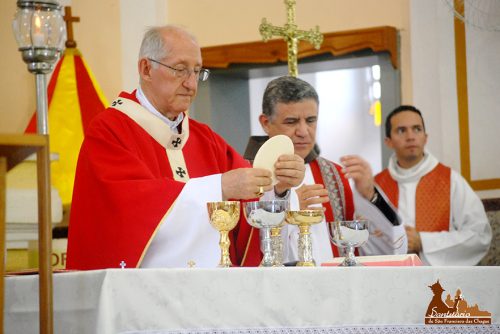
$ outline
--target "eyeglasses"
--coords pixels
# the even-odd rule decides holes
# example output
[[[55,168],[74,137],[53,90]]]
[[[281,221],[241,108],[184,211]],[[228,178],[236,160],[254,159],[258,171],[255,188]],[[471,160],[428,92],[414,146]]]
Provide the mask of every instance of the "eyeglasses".
[[[210,72],[208,69],[198,69],[190,70],[186,68],[180,69],[172,67],[156,60],[150,58],[146,58],[151,61],[158,64],[168,68],[171,70],[174,76],[180,79],[185,80],[191,76],[194,72],[196,79],[201,81],[205,81],[208,79]]]

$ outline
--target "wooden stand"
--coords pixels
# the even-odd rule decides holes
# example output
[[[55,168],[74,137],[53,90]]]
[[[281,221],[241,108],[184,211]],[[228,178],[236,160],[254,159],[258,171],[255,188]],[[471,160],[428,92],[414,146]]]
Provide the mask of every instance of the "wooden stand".
[[[40,333],[49,334],[53,332],[53,308],[51,254],[52,242],[51,227],[50,178],[49,139],[47,135],[28,135],[13,134],[9,135],[0,135],[0,332],[3,332],[4,290],[5,258],[6,195],[6,172],[33,153],[37,152],[38,208],[39,226],[38,230],[39,240],[39,305]]]

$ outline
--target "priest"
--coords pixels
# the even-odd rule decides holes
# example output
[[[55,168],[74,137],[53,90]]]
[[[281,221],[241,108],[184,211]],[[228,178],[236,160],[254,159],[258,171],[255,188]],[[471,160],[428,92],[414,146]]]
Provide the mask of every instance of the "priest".
[[[265,192],[279,197],[302,181],[304,173],[303,159],[296,155],[283,155],[275,165],[275,173],[279,182],[273,188],[270,170],[248,168],[249,164],[217,134],[207,126],[189,118],[188,110],[196,94],[198,82],[208,79],[209,71],[202,68],[201,50],[194,36],[185,30],[175,26],[153,27],[146,32],[141,45],[138,64],[140,83],[138,89],[130,93],[122,92],[109,108],[95,117],[87,131],[80,152],[76,174],[69,228],[67,269],[83,269],[157,267],[216,267],[220,256],[218,232],[210,226],[206,202],[235,199],[244,200],[261,197]],[[234,265],[258,265],[261,259],[258,234],[246,223],[240,223],[230,234],[230,257]]]
[[[395,151],[389,161],[388,167],[376,176],[376,182],[381,186],[398,209],[406,229],[410,252],[418,253],[424,263],[432,265],[476,265],[488,251],[492,237],[491,228],[481,201],[462,176],[441,163],[429,152],[425,150],[427,139],[424,122],[421,112],[413,106],[403,105],[395,109],[387,116],[385,126],[386,135],[385,144]]]
[[[316,131],[318,116],[319,99],[316,91],[310,84],[301,79],[290,76],[286,76],[272,80],[265,89],[262,105],[262,113],[258,119],[268,136],[257,136],[251,137],[244,156],[249,160],[253,159],[259,147],[270,137],[277,135],[286,135],[292,139],[295,153],[305,159],[306,171],[303,184],[292,192],[291,206],[297,209],[313,208],[321,205],[325,211],[326,222],[311,226],[314,259],[319,263],[329,261],[335,256],[344,255],[334,244],[330,242],[327,223],[336,220],[351,220],[359,214],[371,220],[369,241],[360,250],[361,255],[390,254],[406,254],[407,244],[405,232],[395,211],[384,197],[383,192],[375,187],[370,166],[364,159],[355,155],[346,156],[341,159],[342,166],[320,156],[316,145]],[[284,253],[288,261],[295,261],[299,257],[296,253],[298,240],[298,230],[293,226],[287,226],[287,237],[288,251]],[[352,179],[355,186],[352,190],[348,179]]]

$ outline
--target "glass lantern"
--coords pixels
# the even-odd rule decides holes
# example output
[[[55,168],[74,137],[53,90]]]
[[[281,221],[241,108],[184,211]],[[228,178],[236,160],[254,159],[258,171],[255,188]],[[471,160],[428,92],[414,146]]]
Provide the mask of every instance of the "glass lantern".
[[[64,42],[66,38],[66,34],[65,23],[60,11],[61,7],[56,1],[50,0],[40,0],[36,1],[22,0],[17,0],[17,10],[12,24],[14,33],[19,49],[23,54],[23,59],[28,65],[28,69],[32,72],[40,71],[47,74],[52,68],[53,63],[56,61],[64,47]],[[45,63],[36,65],[34,63]]]

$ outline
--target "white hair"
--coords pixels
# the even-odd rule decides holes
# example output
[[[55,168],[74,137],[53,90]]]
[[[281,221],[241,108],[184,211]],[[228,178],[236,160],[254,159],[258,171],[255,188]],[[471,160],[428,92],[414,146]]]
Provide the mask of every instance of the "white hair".
[[[145,58],[149,58],[157,60],[162,59],[168,56],[169,50],[169,45],[166,45],[164,37],[164,34],[179,34],[184,35],[190,38],[197,43],[196,37],[182,27],[174,25],[167,25],[163,26],[158,26],[149,28],[145,33],[142,41],[139,53],[139,59]],[[158,64],[153,63],[154,66]]]

